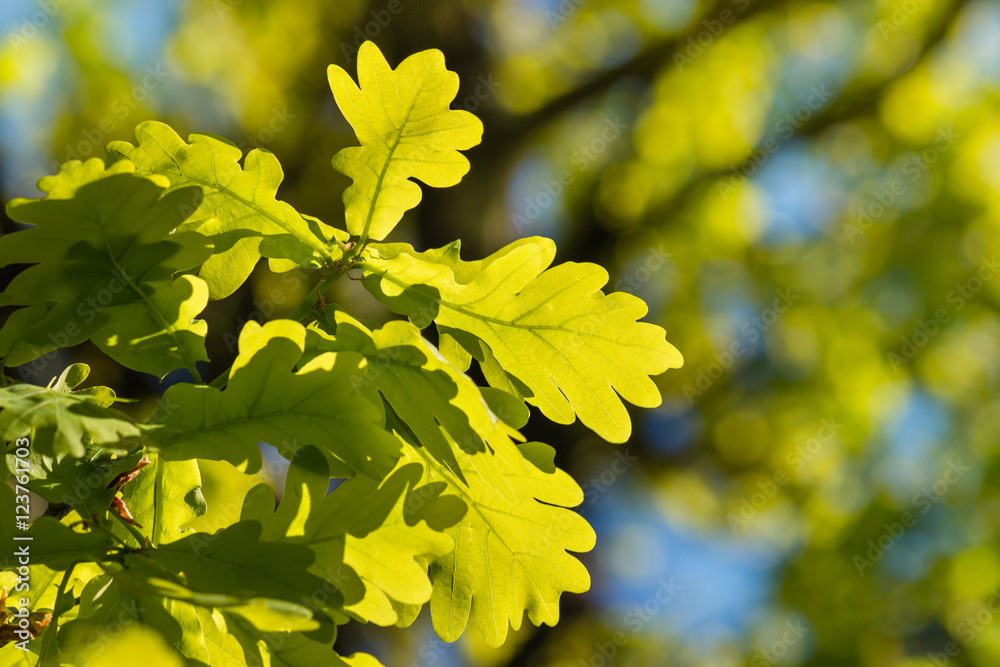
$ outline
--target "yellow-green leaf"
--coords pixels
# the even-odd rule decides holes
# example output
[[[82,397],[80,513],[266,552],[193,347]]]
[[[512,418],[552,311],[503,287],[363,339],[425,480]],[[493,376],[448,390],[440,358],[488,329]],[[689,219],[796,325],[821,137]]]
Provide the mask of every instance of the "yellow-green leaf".
[[[458,446],[452,446],[468,484],[460,481],[419,446],[405,447],[403,462],[422,462],[427,472],[423,482],[445,482],[444,498],[454,495],[469,507],[461,522],[445,531],[455,540],[455,550],[433,561],[429,572],[434,587],[430,605],[434,628],[444,641],[455,641],[472,619],[489,645],[500,646],[505,640],[509,626],[519,630],[525,610],[531,623],[555,625],[559,617],[559,598],[563,592],[581,593],[589,589],[590,577],[584,565],[568,552],[587,552],[595,546],[595,532],[583,518],[569,509],[583,502],[583,492],[570,476],[551,465],[545,471],[535,466],[521,450],[532,452],[534,458],[551,456],[551,448],[538,442],[517,446],[508,440],[498,440],[492,451],[468,455]],[[500,493],[489,481],[498,477],[506,479],[510,495]]]
[[[198,188],[168,189],[170,184],[162,176],[137,176],[133,164],[123,161],[106,167],[96,158],[83,162],[71,161],[63,165],[57,175],[40,179],[38,186],[47,196],[41,199],[15,199],[6,206],[10,218],[35,226],[0,238],[0,267],[16,263],[34,264],[17,275],[0,296],[0,305],[28,306],[11,317],[0,331],[0,350],[6,365],[19,366],[59,347],[70,347],[90,339],[120,363],[161,377],[175,368],[187,368],[197,377],[196,362],[207,360],[205,348],[206,322],[194,318],[206,306],[208,295],[201,279],[181,273],[197,268],[211,255],[212,246],[202,234],[178,229],[202,198]]]
[[[419,254],[406,244],[371,245],[368,258],[361,265],[372,278],[364,285],[389,308],[408,317],[420,328],[434,321],[458,344],[470,346],[469,354],[484,361],[486,357],[468,341],[481,341],[505,372],[522,383],[518,392],[556,423],[572,423],[576,417],[610,442],[625,442],[632,431],[629,416],[619,397],[641,407],[656,407],[662,398],[650,377],[683,364],[681,354],[667,342],[661,327],[636,321],[648,312],[644,301],[627,293],[604,294],[601,289],[608,281],[608,273],[596,264],[568,262],[549,268],[556,251],[550,239],[535,237],[521,240],[478,262],[461,261],[457,244]],[[497,388],[513,391],[492,374],[486,376]],[[467,334],[454,338],[455,331]]]
[[[415,178],[432,187],[448,187],[457,184],[469,169],[469,161],[458,152],[478,144],[482,134],[482,124],[472,113],[448,108],[459,88],[458,75],[446,69],[443,54],[437,50],[429,50],[409,56],[393,71],[374,43],[364,42],[358,54],[359,87],[345,70],[332,64],[328,71],[329,82],[338,106],[356,132],[361,146],[346,148],[337,153],[332,162],[336,169],[354,180],[343,195],[348,231],[365,239],[382,239],[394,228],[406,211],[416,206],[421,198],[421,188],[410,178]]]
[[[225,460],[252,473],[262,465],[258,442],[268,442],[289,458],[301,447],[314,444],[329,457],[331,465],[342,471],[359,471],[379,479],[394,466],[399,444],[383,430],[380,413],[361,397],[349,396],[353,378],[362,375],[363,356],[352,352],[322,354],[297,368],[305,346],[305,327],[290,320],[276,320],[262,326],[252,321],[245,325],[239,338],[239,355],[233,365],[226,390],[185,383],[173,385],[160,401],[165,410],[153,416],[163,427],[154,440],[164,460],[185,460],[195,458]]]
[[[242,151],[232,143],[210,134],[191,134],[187,144],[166,124],[147,120],[135,127],[137,146],[123,141],[111,142],[107,148],[109,159],[126,159],[135,164],[138,174],[156,174],[168,177],[171,190],[194,185],[203,192],[204,198],[185,228],[193,229],[210,238],[214,245],[214,255],[203,264],[199,274],[207,283],[211,299],[227,297],[244,282],[262,255],[272,258],[272,268],[288,269],[287,260],[296,265],[315,267],[338,259],[342,253],[338,245],[347,239],[346,235],[313,218],[299,214],[287,203],[276,199],[277,189],[283,177],[281,166],[270,151],[255,149],[248,153],[241,168]]]

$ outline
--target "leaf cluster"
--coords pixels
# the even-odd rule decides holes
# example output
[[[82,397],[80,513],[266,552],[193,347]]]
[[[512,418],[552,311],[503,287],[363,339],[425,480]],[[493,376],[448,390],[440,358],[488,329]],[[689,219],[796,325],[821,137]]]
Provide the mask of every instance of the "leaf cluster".
[[[0,304],[16,308],[0,330],[2,365],[16,366],[90,339],[120,365],[159,377],[186,368],[191,380],[171,385],[148,420],[136,421],[114,407],[117,397],[109,387],[81,388],[89,369],[74,364],[46,388],[15,382],[0,389],[0,427],[8,444],[25,437],[31,442],[27,466],[8,445],[4,464],[19,484],[0,488],[5,509],[30,490],[50,505],[24,532],[5,521],[0,526],[9,544],[17,534],[31,537],[32,588],[51,610],[50,622],[30,644],[31,664],[100,663],[140,645],[151,663],[223,665],[377,664],[372,656],[333,657],[337,627],[351,621],[407,627],[427,604],[436,631],[446,642],[457,639],[471,622],[496,647],[527,617],[534,624],[556,624],[561,594],[587,591],[590,576],[574,555],[594,547],[595,532],[572,508],[582,501],[581,487],[554,465],[554,449],[521,436],[531,405],[554,422],[580,422],[611,442],[624,442],[632,427],[622,400],[648,408],[661,400],[650,377],[682,363],[660,328],[640,321],[647,307],[634,295],[602,293],[609,275],[596,264],[552,265],[555,246],[545,238],[520,239],[481,261],[461,260],[458,243],[422,252],[383,240],[421,198],[421,186],[455,186],[470,167],[461,152],[479,143],[483,126],[471,113],[449,109],[459,84],[438,50],[418,53],[392,69],[375,46],[367,42],[359,52],[358,79],[331,65],[329,86],[361,144],[338,152],[332,165],[353,181],[344,193],[345,229],[337,229],[276,199],[282,171],[274,155],[258,148],[246,155],[222,138],[197,133],[185,141],[164,123],[146,122],[136,127],[136,145],[115,141],[107,146],[108,160],[72,161],[38,184],[44,198],[9,202],[7,213],[29,227],[0,239],[0,265],[29,263],[0,296]],[[205,306],[236,292],[262,257],[273,271],[309,270],[316,287],[290,317],[243,326],[232,368],[210,384],[201,381],[198,364],[207,360]],[[279,504],[268,485],[255,486],[212,533],[190,527],[207,509],[197,460],[224,461],[249,474],[261,468],[260,442],[270,443],[291,462]],[[403,318],[379,325],[362,321],[322,297],[350,269],[361,270],[370,295]],[[468,373],[474,360],[490,386],[480,388]],[[108,629],[124,619],[136,627],[113,637]],[[422,331],[434,325],[440,345],[431,344]],[[4,553],[4,567],[15,572],[15,558]],[[21,660],[9,644],[0,654]]]

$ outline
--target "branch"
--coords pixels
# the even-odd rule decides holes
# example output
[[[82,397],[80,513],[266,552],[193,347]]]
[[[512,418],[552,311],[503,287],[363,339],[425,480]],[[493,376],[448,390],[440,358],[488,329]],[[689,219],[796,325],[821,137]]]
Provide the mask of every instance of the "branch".
[[[851,95],[843,95],[799,126],[786,141],[796,137],[816,137],[835,124],[867,116],[875,111],[887,88],[902,75],[895,75],[859,88]],[[671,212],[684,207],[706,185],[731,174],[745,173],[754,166],[754,155],[763,148],[763,144],[771,135],[763,138],[743,161],[729,168],[706,171],[694,177],[677,193],[644,217],[650,222],[661,220]],[[932,57],[934,48],[942,42],[968,0],[956,0],[947,9],[926,39],[918,57],[909,71],[923,64]]]
[[[759,0],[750,4],[744,9],[740,9],[740,4],[746,0],[720,0],[708,13],[698,18],[684,34],[658,42],[625,64],[601,72],[585,83],[554,98],[532,113],[517,117],[507,123],[507,128],[497,131],[497,135],[504,138],[500,148],[504,152],[515,152],[523,141],[537,129],[577,107],[582,103],[603,93],[624,78],[637,78],[651,81],[677,54],[681,54],[691,39],[708,30],[707,24],[717,22],[723,24],[727,31],[759,14],[785,5],[789,0]],[[497,127],[502,125],[501,118],[488,120],[486,127]]]

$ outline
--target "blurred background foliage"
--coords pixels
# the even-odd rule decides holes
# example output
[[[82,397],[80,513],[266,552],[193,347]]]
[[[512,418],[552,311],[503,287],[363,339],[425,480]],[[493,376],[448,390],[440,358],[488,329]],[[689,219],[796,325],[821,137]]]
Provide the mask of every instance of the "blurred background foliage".
[[[367,649],[392,665],[675,666],[846,665],[1000,665],[1000,500],[996,446],[1000,437],[1000,265],[1000,4],[986,0],[718,0],[296,0],[4,0],[0,5],[0,184],[3,199],[38,195],[33,183],[65,160],[102,156],[105,141],[131,138],[135,124],[154,117],[181,132],[210,132],[276,153],[287,175],[279,195],[300,210],[341,225],[343,178],[330,167],[330,157],[355,139],[334,105],[324,74],[329,62],[354,70],[357,44],[372,38],[394,64],[417,49],[440,48],[463,81],[455,106],[474,111],[486,123],[483,144],[470,152],[473,169],[459,187],[430,191],[392,237],[427,249],[461,237],[465,256],[479,258],[517,237],[539,234],[557,240],[560,261],[594,261],[608,268],[611,288],[639,294],[687,362],[657,379],[665,399],[659,409],[634,412],[635,437],[617,449],[579,427],[555,427],[536,416],[526,434],[556,445],[560,462],[587,491],[582,511],[598,530],[598,548],[583,558],[594,576],[590,593],[563,597],[563,621],[555,628],[523,628],[499,652],[487,649],[473,630],[453,646],[436,641],[425,616],[412,631],[349,626],[338,639],[338,649]],[[248,287],[209,308],[211,378],[233,360],[235,335],[246,320],[286,315],[312,283],[309,275],[277,277],[260,265]],[[80,346],[20,374],[42,385],[74,359],[94,365],[92,380],[142,400],[131,408],[147,414],[164,384],[120,371],[91,346]],[[205,467],[209,501],[217,508],[253,482],[218,464]],[[340,281],[336,300],[366,317],[388,318],[354,281]],[[280,489],[281,461],[272,454],[265,472]]]

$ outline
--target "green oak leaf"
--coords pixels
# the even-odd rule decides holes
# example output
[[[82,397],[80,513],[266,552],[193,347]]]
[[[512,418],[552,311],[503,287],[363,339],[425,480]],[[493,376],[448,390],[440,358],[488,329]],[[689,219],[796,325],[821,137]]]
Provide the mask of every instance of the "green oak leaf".
[[[156,614],[147,625],[136,623],[134,619],[126,625],[115,621],[108,627],[83,629],[87,626],[79,626],[80,636],[74,637],[62,651],[72,662],[62,662],[58,664],[86,665],[90,667],[119,667],[139,661],[145,667],[181,667],[207,664],[199,660],[208,654],[194,651],[196,644],[203,643],[197,635],[189,635],[188,631],[195,632],[193,627],[187,626],[183,628],[185,640],[183,644],[184,654],[171,647],[161,628],[153,623],[162,619],[162,614]],[[186,662],[183,656],[190,656],[191,660]],[[156,613],[157,609],[151,607],[151,612]]]
[[[323,579],[308,572],[317,555],[306,546],[287,542],[270,542],[262,539],[262,526],[258,521],[239,521],[211,535],[196,533],[128,558],[147,558],[166,572],[183,573],[183,584],[194,592],[224,595],[234,593],[245,599],[264,598],[279,600],[302,606],[325,615],[339,612],[338,602],[315,598],[314,593],[328,586]]]
[[[307,329],[306,358],[329,351],[355,351],[364,355],[368,361],[363,374],[352,381],[354,393],[364,395],[381,410],[384,400],[407,425],[422,445],[462,480],[463,475],[444,432],[469,452],[484,451],[491,439],[506,437],[523,438],[513,429],[506,427],[490,410],[479,389],[470,378],[447,362],[411,322],[389,321],[384,327],[372,330],[342,310],[332,314],[335,335],[327,334],[317,321]],[[493,480],[498,488],[504,485],[503,480]]]
[[[113,458],[107,452],[91,445],[80,459],[66,454],[48,456],[36,450],[29,450],[27,475],[30,479],[25,486],[52,504],[66,505],[83,517],[89,519],[94,517],[103,518],[108,510],[116,491],[107,487],[117,476],[133,468],[143,455],[138,452],[122,457]],[[8,465],[15,466],[14,451],[7,452]]]
[[[205,593],[188,588],[181,581],[181,576],[165,571],[144,555],[129,554],[125,556],[125,567],[109,564],[106,573],[89,582],[80,596],[79,618],[65,626],[67,652],[71,655],[78,651],[81,640],[100,635],[109,627],[132,624],[138,621],[156,628],[166,642],[187,659],[189,664],[207,665],[230,664],[217,661],[212,633],[219,633],[214,622],[202,625],[214,610],[221,610],[247,622],[254,632],[274,633],[287,636],[287,632],[318,627],[310,609],[287,601],[223,593]],[[206,541],[212,537],[201,535]],[[246,576],[255,577],[251,571]]]
[[[14,220],[34,226],[0,238],[0,266],[24,263],[33,265],[19,273],[0,296],[0,305],[28,306],[11,318],[0,331],[0,349],[6,366],[25,364],[57,348],[73,346],[91,339],[113,359],[131,368],[161,377],[177,368],[187,368],[197,378],[196,362],[207,360],[204,343],[207,324],[194,318],[207,304],[208,290],[201,278],[177,274],[197,268],[211,255],[211,245],[202,234],[176,230],[202,199],[198,188],[181,188],[168,193],[169,182],[161,176],[137,177],[132,164],[123,160],[106,168],[96,157],[85,162],[71,161],[62,165],[58,174],[41,179],[37,187],[48,195],[41,199],[15,199],[7,204],[7,214]]]
[[[318,641],[298,632],[260,634],[244,619],[227,614],[200,609],[198,613],[211,658],[208,663],[214,667],[244,667],[251,664],[263,667],[300,667],[304,665],[328,665],[332,667],[382,667],[380,663],[368,654],[356,653],[348,657],[340,657],[332,650],[333,640]]]
[[[141,469],[136,477],[124,485],[121,491],[121,497],[135,519],[142,527],[141,532],[150,539],[152,545],[157,546],[179,539],[191,531],[184,526],[204,514],[207,508],[201,489],[201,475],[196,461],[167,461],[155,453],[149,453],[150,464]],[[120,539],[134,547],[140,547],[131,533],[117,522],[111,529]]]
[[[454,498],[442,498],[443,485],[418,485],[424,468],[416,464],[403,465],[380,483],[359,474],[349,479],[328,495],[329,477],[326,461],[318,450],[308,446],[298,451],[290,464],[281,505],[273,512],[273,496],[264,484],[248,493],[241,520],[259,520],[264,526],[263,539],[274,541],[280,540],[308,546],[318,556],[311,572],[337,585],[345,597],[345,610],[360,619],[382,625],[391,625],[399,620],[392,601],[420,605],[431,599],[432,587],[427,572],[426,557],[440,557],[454,548],[453,540],[442,531],[458,522],[465,512],[464,506]]]
[[[90,581],[81,593],[78,617],[63,628],[59,635],[64,652],[77,664],[90,664],[87,648],[94,645],[103,645],[107,630],[133,626],[139,623],[154,629],[166,646],[173,646],[171,654],[188,658],[191,664],[208,664],[209,655],[201,630],[195,607],[171,597],[162,595],[156,588],[147,585],[139,574],[148,570],[148,566],[137,557],[129,556],[131,568],[124,570],[119,566],[110,565],[106,573]]]
[[[219,631],[214,623],[205,625],[212,616],[207,610],[224,612],[229,621],[250,636],[260,638],[262,632],[287,638],[296,637],[293,643],[332,643],[336,630],[330,618],[343,618],[342,599],[334,585],[310,572],[317,555],[305,545],[266,540],[260,521],[246,519],[210,535],[197,533],[156,548],[125,556],[126,571],[115,576],[119,586],[131,596],[175,601],[187,619],[206,626],[196,636],[205,637],[206,664],[219,664],[210,658],[225,640],[211,641],[208,634]],[[184,619],[173,610],[167,610],[179,621]]]
[[[256,629],[263,632],[285,632],[314,630],[319,627],[319,623],[315,620],[306,608],[285,601],[262,598],[255,598],[224,608],[228,614],[234,614],[241,617],[250,623]]]
[[[342,257],[340,246],[349,238],[346,234],[308,216],[299,214],[287,203],[276,199],[277,189],[283,177],[282,169],[274,155],[267,150],[255,149],[248,153],[241,168],[242,151],[231,142],[210,134],[191,134],[186,144],[167,124],[147,120],[135,128],[136,146],[123,141],[110,142],[106,148],[111,161],[125,159],[135,164],[138,174],[154,174],[168,177],[172,189],[196,186],[204,195],[197,211],[184,226],[208,237],[214,245],[214,254],[202,266],[199,276],[207,282],[211,299],[220,299],[230,295],[245,281],[262,255],[271,258],[272,269],[285,271],[297,266],[319,266],[328,264]]]
[[[147,587],[161,597],[180,601],[201,607],[221,609],[230,614],[235,614],[247,620],[258,630],[265,632],[282,632],[315,630],[320,624],[313,617],[309,609],[300,605],[281,600],[256,597],[246,599],[233,595],[200,593],[175,582],[167,580],[148,579],[144,582]]]
[[[66,455],[77,458],[83,456],[89,446],[116,451],[125,451],[123,440],[141,435],[146,429],[123,413],[109,408],[116,399],[113,389],[99,386],[73,391],[89,375],[89,367],[83,364],[74,364],[65,370],[61,376],[47,387],[25,384],[16,384],[0,388],[0,432],[8,444],[31,434],[30,445],[31,452],[51,457]]]
[[[52,569],[46,566],[32,562],[28,568],[28,591],[17,591],[18,582],[18,575],[14,569],[0,572],[0,588],[5,588],[8,592],[8,605],[19,598],[23,592],[30,592],[31,609],[36,613],[54,609],[59,587],[66,572]],[[10,643],[0,648],[0,663],[6,667],[36,667],[42,648],[42,641],[30,641],[27,652],[18,649],[14,643]],[[91,579],[101,574],[100,566],[90,563],[78,563],[74,568],[66,588],[75,598]],[[77,617],[79,607],[75,606],[71,609],[65,609],[66,594],[60,604],[60,625]]]
[[[33,593],[32,600],[34,609],[50,609],[54,608],[59,586],[64,572],[53,569],[43,565],[31,564],[28,577],[29,590]],[[101,570],[95,565],[89,566],[81,564],[75,567],[67,590],[71,590],[75,592],[81,591],[92,578],[101,574]],[[17,584],[17,574],[15,570],[0,572],[0,588],[7,588],[9,594],[12,598],[17,592],[13,590]]]
[[[502,421],[514,429],[522,428],[529,422],[530,411],[522,399],[512,393],[493,387],[480,387],[480,392],[492,412]]]
[[[7,667],[37,667],[39,658],[40,647],[39,646],[40,642],[28,642],[28,651],[23,651],[18,649],[14,641],[0,648],[0,663]]]
[[[0,507],[6,514],[7,520],[0,522],[0,538],[7,547],[0,557],[0,568],[15,571],[20,564],[16,550],[21,547],[29,547],[28,566],[43,565],[57,571],[64,571],[76,562],[96,562],[105,559],[111,539],[108,533],[95,529],[87,529],[80,527],[70,527],[49,516],[43,516],[31,523],[26,530],[19,529],[15,521],[15,489],[3,482],[0,486]]]
[[[398,455],[399,443],[384,430],[380,413],[365,398],[350,395],[352,377],[359,375],[364,359],[360,354],[348,352],[322,354],[293,370],[303,354],[306,334],[304,326],[289,320],[276,320],[262,326],[251,320],[241,331],[238,354],[226,389],[181,383],[170,386],[160,403],[171,408],[162,415],[155,412],[151,419],[164,427],[155,433],[150,446],[160,449],[164,460],[186,460],[196,458],[227,461],[252,473],[262,466],[258,442],[268,442],[289,458],[302,446],[311,444],[321,448],[335,470],[348,474],[356,470],[379,480],[392,468]]]
[[[650,376],[681,365],[683,360],[679,352],[667,342],[662,328],[638,321],[648,310],[640,298],[626,293],[601,293],[609,274],[596,264],[568,262],[549,268],[556,251],[552,241],[534,236],[512,244],[483,260],[468,263],[460,260],[457,243],[420,254],[404,243],[369,246],[367,259],[359,264],[372,279],[364,283],[371,293],[395,312],[405,315],[421,329],[434,320],[454,341],[449,341],[450,354],[460,362],[468,361],[455,353],[456,344],[463,346],[470,356],[484,359],[483,350],[473,345],[478,338],[505,372],[519,382],[515,390],[506,379],[497,388],[521,395],[557,423],[572,423],[576,417],[610,442],[625,442],[631,433],[631,421],[619,396],[640,407],[656,407],[662,399]],[[485,375],[491,384],[497,382],[495,373]]]
[[[589,589],[590,579],[585,567],[567,552],[587,552],[595,545],[595,533],[588,523],[569,508],[582,503],[584,493],[571,477],[551,464],[538,468],[530,460],[551,460],[555,450],[541,443],[518,445],[500,439],[491,452],[469,454],[454,445],[454,451],[469,483],[465,485],[419,446],[406,446],[401,464],[420,461],[426,468],[425,482],[446,484],[443,497],[454,496],[463,501],[469,509],[460,522],[446,531],[455,541],[455,550],[431,563],[430,575],[434,588],[430,606],[434,628],[444,641],[454,641],[462,634],[471,616],[488,644],[499,647],[505,640],[509,625],[517,631],[526,610],[531,623],[555,625],[559,617],[559,596],[564,592],[580,593]],[[488,482],[497,477],[507,479],[512,498],[501,494]]]
[[[334,167],[354,181],[343,194],[348,231],[364,239],[382,240],[401,219],[404,213],[417,205],[421,198],[421,188],[410,178],[415,178],[432,187],[448,187],[457,184],[469,169],[469,161],[457,151],[474,147],[481,139],[483,124],[470,112],[448,108],[459,88],[458,76],[445,68],[444,57],[439,50],[428,50],[409,56],[393,71],[374,43],[364,42],[358,53],[359,87],[345,70],[332,64],[328,71],[329,83],[339,108],[353,128],[361,145],[343,149],[332,158]]]
[[[158,624],[162,628],[189,626],[197,628],[200,624],[194,607],[217,609],[242,617],[262,632],[285,632],[317,629],[320,625],[309,608],[288,601],[224,593],[206,593],[189,588],[181,582],[182,577],[159,568],[150,559],[129,554],[125,559],[126,567],[107,565],[107,575],[100,577],[91,584],[82,597],[86,609],[80,623],[92,623],[103,620],[101,610],[115,610],[121,607],[146,608],[157,608],[174,618]],[[176,644],[189,632],[170,634],[167,639]],[[191,632],[194,638],[201,633]]]

